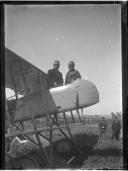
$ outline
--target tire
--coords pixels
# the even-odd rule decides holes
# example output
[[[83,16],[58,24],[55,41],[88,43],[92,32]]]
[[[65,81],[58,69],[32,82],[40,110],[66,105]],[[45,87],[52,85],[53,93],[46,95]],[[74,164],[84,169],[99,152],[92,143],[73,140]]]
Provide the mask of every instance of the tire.
[[[71,143],[66,140],[61,140],[61,141],[57,143],[56,147],[57,153],[61,154],[68,153],[72,150],[72,146]]]
[[[36,158],[33,157],[35,156],[23,156],[17,159],[17,169],[39,169],[40,167],[39,163]]]

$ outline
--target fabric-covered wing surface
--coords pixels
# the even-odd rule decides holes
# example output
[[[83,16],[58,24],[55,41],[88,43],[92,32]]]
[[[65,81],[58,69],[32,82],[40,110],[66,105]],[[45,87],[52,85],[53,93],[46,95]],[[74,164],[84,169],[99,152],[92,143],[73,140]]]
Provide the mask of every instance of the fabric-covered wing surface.
[[[18,55],[6,48],[5,51],[5,87],[8,88],[15,89],[14,85],[15,83],[16,88],[18,93],[24,94],[23,92],[25,88],[23,81],[21,70],[21,63],[24,70],[25,76],[26,81],[30,90],[30,93],[33,93],[39,90],[38,77],[38,75],[39,69],[38,69],[31,64],[26,61],[22,58],[18,56]],[[40,71],[43,81],[43,85],[46,90],[46,74],[44,72]]]
[[[20,94],[24,95],[24,97],[20,99],[16,99],[16,107],[13,113],[13,120],[26,120],[31,118],[31,111],[33,112],[35,117],[41,116],[42,115],[46,115],[49,113],[56,113],[57,109],[49,90],[47,90],[47,81],[46,74],[16,54],[10,50],[6,48],[5,49],[5,88],[9,88],[14,90],[16,94]],[[28,101],[27,92],[29,92],[29,99]]]

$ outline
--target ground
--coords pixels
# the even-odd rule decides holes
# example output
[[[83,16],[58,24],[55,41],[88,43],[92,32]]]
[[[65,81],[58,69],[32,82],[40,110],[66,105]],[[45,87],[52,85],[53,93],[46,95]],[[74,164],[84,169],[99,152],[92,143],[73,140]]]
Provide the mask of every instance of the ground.
[[[113,140],[112,142],[111,137],[111,129],[109,126],[105,140],[99,141],[97,126],[98,125],[89,125],[87,126],[75,128],[72,129],[72,133],[74,134],[74,138],[77,145],[78,150],[80,155],[80,158],[78,157],[73,160],[68,166],[65,167],[69,168],[88,169],[122,169],[123,167],[123,144],[122,137],[119,141]],[[71,156],[72,155],[66,155],[65,158],[66,161],[68,161]]]
[[[77,126],[71,126],[71,131],[76,144],[78,155],[73,148],[68,152],[63,153],[63,154],[58,153],[57,149],[57,145],[60,141],[65,140],[61,133],[58,130],[54,131],[53,142],[54,140],[53,147],[53,168],[65,168],[72,169],[70,168],[79,169],[122,169],[123,167],[123,158],[122,151],[123,147],[122,142],[123,144],[122,138],[118,141],[114,140],[113,142],[111,139],[112,132],[111,131],[111,125],[109,125],[105,139],[101,141],[99,141],[97,124],[89,125],[81,125],[81,124]],[[30,143],[27,148],[23,147],[25,145],[21,144],[14,143],[12,147],[13,151],[13,155],[15,153],[21,152],[21,150],[23,154],[27,149],[31,148],[31,147]],[[42,140],[46,146],[46,150],[48,153],[49,149],[47,141],[44,142],[42,138]],[[32,149],[33,153],[30,154],[36,156],[34,151],[36,149]],[[73,159],[70,163],[70,160],[73,156]],[[37,153],[41,152],[36,150],[36,154]],[[46,166],[42,165],[41,167],[43,168]],[[66,129],[63,130],[67,133]]]
[[[83,162],[82,168],[89,169],[121,169],[123,168],[123,164],[122,149],[122,141],[116,142],[117,141],[111,142],[111,140],[105,140],[101,142],[98,142],[93,149],[88,159]]]

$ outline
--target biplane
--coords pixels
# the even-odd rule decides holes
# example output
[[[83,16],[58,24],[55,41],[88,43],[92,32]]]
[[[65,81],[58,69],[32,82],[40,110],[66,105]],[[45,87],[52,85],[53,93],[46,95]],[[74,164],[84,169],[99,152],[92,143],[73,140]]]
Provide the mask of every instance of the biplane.
[[[91,82],[87,80],[79,79],[70,84],[57,87],[53,88],[49,90],[47,87],[47,75],[42,71],[29,62],[19,56],[7,48],[5,48],[5,88],[11,88],[14,92],[13,101],[7,98],[6,99],[5,122],[9,123],[8,124],[5,135],[5,145],[10,146],[12,139],[17,138],[22,146],[22,142],[26,143],[28,141],[34,144],[39,149],[40,153],[40,158],[39,160],[39,155],[35,158],[31,155],[27,157],[21,154],[22,157],[20,159],[13,156],[10,152],[10,148],[5,148],[5,152],[6,160],[5,167],[11,169],[17,169],[21,168],[26,169],[37,169],[41,168],[39,162],[40,159],[44,164],[48,168],[53,168],[53,143],[54,131],[57,130],[63,135],[72,146],[77,155],[78,154],[76,145],[74,140],[69,126],[67,120],[67,111],[71,116],[72,120],[74,120],[73,110],[75,110],[80,120],[82,120],[79,110],[90,106],[95,104],[99,102],[99,95],[96,86]],[[65,150],[68,144],[63,143],[59,145],[58,149],[62,152]],[[61,114],[65,121],[65,126],[60,125],[58,119]],[[25,124],[28,120],[31,124],[31,129],[26,129]],[[38,127],[37,119],[43,120],[42,127]],[[45,146],[46,140],[49,146],[49,151],[46,151]],[[10,124],[14,128],[10,130]],[[63,131],[66,126],[67,132]],[[45,128],[43,125],[45,120]],[[22,97],[18,98],[20,94]]]

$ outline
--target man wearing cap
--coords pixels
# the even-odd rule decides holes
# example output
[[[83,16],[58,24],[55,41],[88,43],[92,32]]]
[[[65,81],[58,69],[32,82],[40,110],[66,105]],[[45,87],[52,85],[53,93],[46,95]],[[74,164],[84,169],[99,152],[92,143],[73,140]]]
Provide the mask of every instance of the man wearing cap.
[[[69,84],[73,82],[77,79],[81,78],[81,76],[79,72],[79,70],[78,72],[75,68],[75,64],[74,61],[70,61],[68,65],[69,70],[66,75],[65,84]]]
[[[120,133],[121,127],[121,123],[117,116],[116,115],[114,121],[113,119],[112,128],[112,140],[115,139],[116,139],[118,142]]]
[[[48,70],[47,77],[48,88],[50,89],[51,88],[57,87],[63,85],[63,80],[62,73],[59,71],[60,63],[58,60],[55,60],[53,64],[53,69]]]
[[[102,117],[99,123],[99,140],[105,139],[107,129],[107,125],[108,125],[104,117]]]

